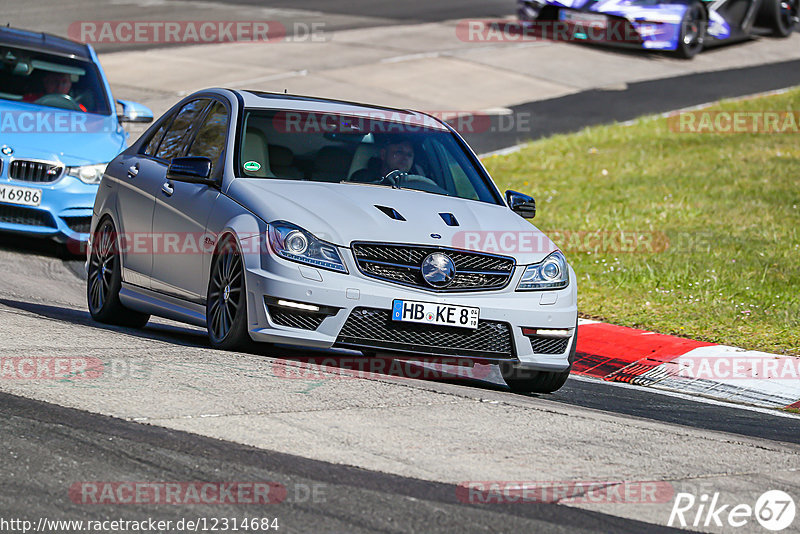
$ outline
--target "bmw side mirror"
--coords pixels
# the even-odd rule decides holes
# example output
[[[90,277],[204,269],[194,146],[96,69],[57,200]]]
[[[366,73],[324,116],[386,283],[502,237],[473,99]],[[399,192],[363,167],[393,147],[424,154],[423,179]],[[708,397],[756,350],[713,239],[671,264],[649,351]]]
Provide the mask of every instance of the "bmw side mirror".
[[[153,121],[153,112],[147,107],[139,103],[126,100],[119,99],[116,101],[122,108],[121,113],[118,113],[118,119],[120,122],[141,123],[148,123]]]
[[[215,182],[210,178],[212,161],[206,157],[179,157],[172,160],[167,170],[166,179],[175,181],[211,185]]]
[[[535,199],[529,196],[512,190],[508,190],[505,192],[507,203],[510,209],[522,217],[531,219],[535,217],[536,212]]]

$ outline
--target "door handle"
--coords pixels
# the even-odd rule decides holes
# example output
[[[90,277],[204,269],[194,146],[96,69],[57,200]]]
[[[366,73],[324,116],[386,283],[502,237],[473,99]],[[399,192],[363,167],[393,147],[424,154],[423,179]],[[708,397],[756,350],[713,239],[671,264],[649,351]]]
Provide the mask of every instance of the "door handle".
[[[138,175],[139,169],[139,165],[137,162],[136,164],[129,167],[127,173],[128,177],[130,178],[134,178]]]
[[[172,184],[168,182],[165,182],[162,186],[162,192],[168,196],[170,196],[174,193],[174,189]]]

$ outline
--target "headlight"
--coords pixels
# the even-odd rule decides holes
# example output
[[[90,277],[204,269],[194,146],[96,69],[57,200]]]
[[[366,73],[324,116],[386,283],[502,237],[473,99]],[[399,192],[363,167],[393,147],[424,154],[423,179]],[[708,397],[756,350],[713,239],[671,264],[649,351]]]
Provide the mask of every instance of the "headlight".
[[[342,261],[337,249],[334,245],[318,239],[312,234],[293,224],[283,221],[276,221],[269,224],[267,232],[267,237],[274,252],[284,258],[301,263],[335,271],[347,273],[348,272]]]
[[[559,251],[555,251],[548,256],[541,262],[527,267],[518,285],[517,290],[537,290],[558,289],[566,287],[569,283],[567,262],[563,254]]]
[[[76,167],[67,167],[67,174],[77,178],[87,184],[99,184],[102,177],[107,167],[107,163],[101,163],[103,164],[88,165]]]

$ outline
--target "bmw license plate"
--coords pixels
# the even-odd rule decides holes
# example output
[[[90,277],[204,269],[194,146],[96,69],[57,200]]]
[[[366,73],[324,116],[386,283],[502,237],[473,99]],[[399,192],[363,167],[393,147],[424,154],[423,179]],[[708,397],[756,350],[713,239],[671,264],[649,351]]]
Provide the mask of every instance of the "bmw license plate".
[[[401,300],[393,300],[392,321],[409,322],[474,329],[478,327],[479,313],[479,308],[424,302]]]
[[[608,19],[606,15],[564,10],[559,11],[559,18],[560,20],[577,26],[592,27],[605,29],[608,24]]]
[[[31,206],[39,206],[41,202],[42,190],[24,187],[19,187],[8,185],[0,185],[0,203],[6,203]]]

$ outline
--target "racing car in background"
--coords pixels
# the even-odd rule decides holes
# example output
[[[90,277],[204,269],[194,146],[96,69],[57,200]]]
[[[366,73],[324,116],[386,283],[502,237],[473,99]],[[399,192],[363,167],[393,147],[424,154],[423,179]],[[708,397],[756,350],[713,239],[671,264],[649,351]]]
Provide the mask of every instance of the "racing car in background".
[[[567,35],[569,40],[601,42],[616,45],[674,52],[678,57],[692,58],[704,48],[718,44],[747,39],[754,35],[754,28],[762,28],[777,37],[789,37],[798,24],[798,0],[518,0],[517,17],[523,26],[538,26],[546,30],[555,27],[560,29],[562,38]],[[558,30],[553,34],[558,38]]]

